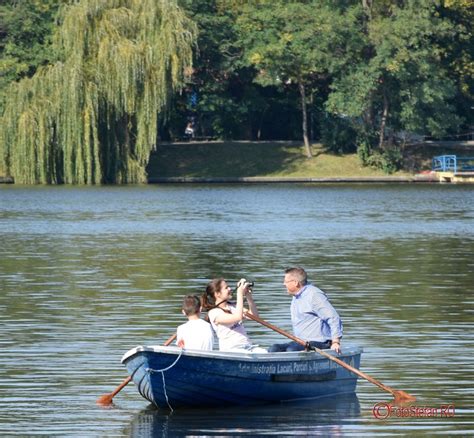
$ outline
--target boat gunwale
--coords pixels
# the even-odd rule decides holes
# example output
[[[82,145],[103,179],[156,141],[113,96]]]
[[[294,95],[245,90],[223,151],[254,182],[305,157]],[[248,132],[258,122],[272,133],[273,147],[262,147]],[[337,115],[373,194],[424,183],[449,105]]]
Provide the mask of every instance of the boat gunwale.
[[[252,362],[287,361],[326,360],[330,360],[314,351],[285,352],[269,353],[235,352],[214,350],[210,351],[200,350],[188,350],[175,346],[152,345],[150,346],[138,346],[129,350],[122,356],[121,363],[123,364],[136,355],[146,352],[167,354],[175,356],[181,354],[190,357],[194,357],[235,361],[235,360]],[[326,352],[338,358],[351,357],[363,353],[363,348],[358,346],[348,346],[338,355],[332,350],[323,350]]]

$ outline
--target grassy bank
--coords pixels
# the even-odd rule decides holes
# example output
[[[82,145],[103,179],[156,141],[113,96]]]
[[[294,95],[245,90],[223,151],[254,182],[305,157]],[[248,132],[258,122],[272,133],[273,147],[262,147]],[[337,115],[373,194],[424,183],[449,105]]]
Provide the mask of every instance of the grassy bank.
[[[387,175],[380,170],[362,166],[356,154],[335,155],[329,153],[319,144],[313,144],[314,157],[308,160],[304,154],[303,147],[300,143],[280,142],[200,142],[161,144],[152,155],[148,168],[149,177],[202,177],[207,178],[220,177],[297,177],[332,178],[382,177]],[[448,153],[459,153],[459,155],[474,154],[474,146],[469,150],[465,147],[443,147],[432,145],[419,145],[406,148],[404,154],[404,168],[392,176],[410,176],[422,170],[430,169],[432,156]]]
[[[147,170],[150,178],[239,178],[243,177],[306,178],[374,178],[387,176],[383,171],[362,166],[356,154],[337,155],[329,153],[319,144],[314,144],[312,148],[314,156],[310,160],[305,157],[302,144],[295,142],[251,142],[245,141],[217,142],[161,143],[151,155]],[[453,154],[460,156],[474,156],[474,142],[470,144],[422,144],[405,147],[403,169],[391,175],[397,177],[409,177],[423,170],[431,170],[431,159],[436,155]],[[6,176],[0,164],[0,179]]]
[[[301,144],[284,142],[193,142],[189,143],[164,144],[159,146],[151,158],[148,171],[150,177],[243,177],[255,176],[276,177],[310,177],[384,176],[383,172],[361,166],[356,154],[344,155],[332,155],[324,152],[320,145],[313,145],[314,157],[310,159],[306,158]]]

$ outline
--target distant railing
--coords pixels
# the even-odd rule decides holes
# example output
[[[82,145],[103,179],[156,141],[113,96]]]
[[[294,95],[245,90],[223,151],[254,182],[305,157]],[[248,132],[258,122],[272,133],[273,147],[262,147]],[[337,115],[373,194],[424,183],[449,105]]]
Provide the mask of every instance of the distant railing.
[[[433,157],[432,164],[432,171],[452,172],[456,173],[463,172],[474,172],[474,157],[458,157],[455,155],[445,155],[441,156]]]

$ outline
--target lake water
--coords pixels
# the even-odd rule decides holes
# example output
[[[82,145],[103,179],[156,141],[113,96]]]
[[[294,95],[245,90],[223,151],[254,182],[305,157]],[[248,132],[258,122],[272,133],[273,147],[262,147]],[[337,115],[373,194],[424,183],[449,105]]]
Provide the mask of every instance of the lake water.
[[[170,185],[92,188],[0,186],[0,435],[89,436],[263,436],[267,435],[384,436],[426,436],[447,435],[470,436],[474,435],[474,297],[474,187],[446,185]],[[272,405],[260,407],[162,411],[151,408],[131,384],[121,392],[109,410],[95,405],[97,397],[113,390],[127,375],[119,360],[132,346],[163,343],[184,320],[179,310],[183,295],[201,292],[209,279],[221,275],[233,283],[243,276],[255,281],[254,295],[262,318],[290,331],[289,298],[282,284],[282,270],[291,265],[305,266],[312,281],[324,289],[343,318],[345,331],[343,343],[363,346],[362,370],[386,384],[416,396],[418,407],[455,406],[454,416],[374,418],[373,405],[391,400],[388,394],[360,379],[356,395],[302,404]],[[284,339],[251,321],[245,323],[252,340],[264,347]]]

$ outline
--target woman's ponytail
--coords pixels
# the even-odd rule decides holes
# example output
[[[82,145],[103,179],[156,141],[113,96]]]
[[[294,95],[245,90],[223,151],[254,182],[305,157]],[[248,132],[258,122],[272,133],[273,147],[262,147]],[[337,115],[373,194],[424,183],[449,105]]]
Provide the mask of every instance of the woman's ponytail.
[[[220,291],[222,284],[225,280],[222,278],[217,278],[219,279],[214,279],[209,282],[206,288],[206,290],[203,294],[201,298],[202,303],[202,308],[206,310],[210,310],[216,306],[216,299],[215,297],[216,293]]]

